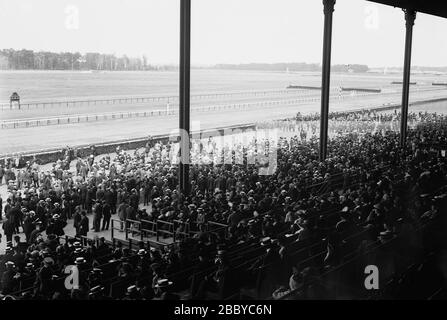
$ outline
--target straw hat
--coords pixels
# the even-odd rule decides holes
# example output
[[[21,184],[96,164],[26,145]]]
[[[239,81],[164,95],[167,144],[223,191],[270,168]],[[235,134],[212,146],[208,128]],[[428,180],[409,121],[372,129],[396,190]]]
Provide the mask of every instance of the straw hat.
[[[169,279],[161,279],[159,280],[158,280],[156,285],[154,286],[157,288],[165,288],[170,286],[174,283],[173,282],[168,280]]]

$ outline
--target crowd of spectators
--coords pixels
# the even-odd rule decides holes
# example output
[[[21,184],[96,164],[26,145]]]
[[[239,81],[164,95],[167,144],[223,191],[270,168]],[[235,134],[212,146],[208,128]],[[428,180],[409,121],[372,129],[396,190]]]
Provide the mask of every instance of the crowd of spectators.
[[[201,298],[217,291],[221,284],[237,281],[229,276],[231,248],[241,244],[258,243],[263,249],[262,253],[245,271],[248,279],[262,266],[273,265],[269,272],[278,276],[271,279],[265,289],[276,297],[298,287],[323,269],[337,265],[348,250],[357,250],[360,245],[343,246],[341,240],[348,235],[367,230],[361,244],[393,236],[398,232],[398,225],[404,222],[413,225],[435,218],[440,199],[426,197],[446,184],[447,165],[444,150],[438,148],[445,144],[447,123],[444,116],[426,113],[410,114],[410,121],[419,122],[418,126],[409,131],[406,148],[400,148],[398,132],[382,130],[370,131],[372,123],[399,119],[399,114],[357,113],[336,113],[330,117],[337,125],[331,138],[328,147],[329,158],[321,162],[318,158],[318,141],[315,136],[302,134],[303,127],[318,120],[313,116],[298,116],[296,124],[301,134],[275,140],[261,139],[219,146],[214,139],[193,142],[191,172],[191,194],[183,197],[177,191],[176,143],[149,143],[143,151],[127,152],[118,148],[115,156],[75,158],[68,152],[65,158],[54,163],[50,170],[42,170],[35,160],[16,170],[11,163],[1,170],[9,189],[9,195],[2,207],[4,215],[3,228],[8,247],[0,262],[1,294],[11,297],[21,290],[21,299],[104,299],[108,297],[103,281],[106,275],[129,280],[125,299],[178,299],[179,295],[173,293],[173,282],[167,277],[194,264],[193,257],[199,259],[194,272],[202,271],[215,265],[217,269],[199,281],[192,295]],[[113,246],[101,238],[86,244],[75,239],[63,240],[67,224],[72,223],[78,237],[108,229],[113,215],[121,220],[170,221],[179,220],[185,222],[196,235],[191,239],[184,239],[176,249],[156,249],[141,241],[136,252],[120,245]],[[323,238],[326,252],[319,265],[302,268],[292,260],[286,244],[291,235],[296,243]],[[64,286],[67,266],[76,265],[81,275],[79,285],[69,290]],[[266,175],[260,175],[259,170],[265,163],[255,159],[264,158],[274,149],[275,170]],[[205,231],[208,220],[228,225],[225,233],[215,234]],[[32,289],[23,292],[23,279],[32,279]],[[112,272],[104,270],[101,265],[115,262]],[[16,238],[23,232],[26,239]]]

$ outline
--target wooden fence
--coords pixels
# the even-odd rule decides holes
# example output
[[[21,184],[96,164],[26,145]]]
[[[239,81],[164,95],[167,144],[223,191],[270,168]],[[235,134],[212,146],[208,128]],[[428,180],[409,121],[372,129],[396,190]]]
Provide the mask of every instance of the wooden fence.
[[[112,120],[144,117],[165,116],[178,115],[178,109],[172,106],[170,110],[162,109],[143,111],[119,112],[111,112],[95,114],[78,114],[40,118],[5,120],[0,123],[0,129],[9,129],[35,127],[41,126],[73,124],[80,123],[98,121]],[[316,96],[305,96],[299,98],[284,100],[262,101],[254,102],[213,105],[203,106],[191,108],[193,112],[206,112],[230,110],[277,106],[292,105],[307,103],[315,103],[320,101],[320,97]],[[367,93],[363,92],[352,95],[343,95],[333,94],[332,97],[341,100],[349,99],[352,100],[371,95],[375,95],[375,93]]]

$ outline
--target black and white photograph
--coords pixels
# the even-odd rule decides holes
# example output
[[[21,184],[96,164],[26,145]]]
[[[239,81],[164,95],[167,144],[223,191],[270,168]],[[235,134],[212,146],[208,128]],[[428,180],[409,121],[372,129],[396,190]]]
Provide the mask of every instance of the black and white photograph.
[[[63,303],[74,312],[76,303],[104,301],[151,306],[167,319],[279,316],[281,307],[313,301],[353,300],[358,301],[447,300],[447,4],[443,1],[395,0],[0,0],[0,305],[36,302],[54,304]]]

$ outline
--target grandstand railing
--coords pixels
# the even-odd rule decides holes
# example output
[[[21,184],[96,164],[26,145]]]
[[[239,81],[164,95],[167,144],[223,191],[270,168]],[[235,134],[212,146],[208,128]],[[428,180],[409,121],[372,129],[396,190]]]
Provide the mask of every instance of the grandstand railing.
[[[220,233],[227,237],[228,225],[212,221],[204,222],[202,230],[196,223],[177,220],[168,221],[160,220],[155,221],[143,220],[135,220],[127,219],[123,221],[116,219],[112,219],[111,234],[111,239],[119,239],[116,235],[116,231],[120,232],[124,232],[124,237],[126,241],[133,240],[137,240],[141,241],[146,240],[156,242],[161,245],[171,245],[171,243],[164,240],[167,239],[172,239],[173,244],[184,239],[194,237],[197,233],[202,232]]]

